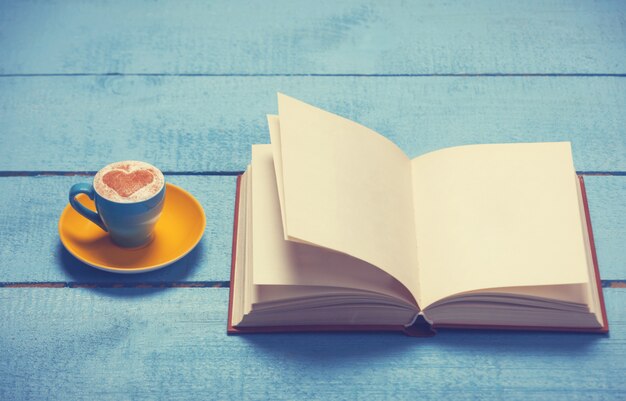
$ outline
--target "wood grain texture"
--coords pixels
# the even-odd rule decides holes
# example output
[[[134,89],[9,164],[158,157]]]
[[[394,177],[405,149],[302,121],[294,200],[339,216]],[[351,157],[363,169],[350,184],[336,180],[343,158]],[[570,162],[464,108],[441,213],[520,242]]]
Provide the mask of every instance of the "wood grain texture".
[[[0,178],[0,261],[0,282],[23,282],[46,283],[52,282],[93,284],[168,283],[216,281],[229,279],[232,237],[232,222],[234,210],[235,177],[177,176],[166,176],[166,180],[185,189],[194,195],[203,206],[206,216],[206,228],[202,239],[192,252],[179,261],[166,268],[152,272],[133,275],[120,275],[94,269],[79,261],[66,251],[60,241],[58,233],[58,221],[61,213],[68,202],[69,187],[74,183],[91,181],[92,177],[81,176],[67,177],[28,177]]]
[[[169,289],[158,291],[127,289],[98,290],[76,289],[4,289],[0,294],[0,344],[3,354],[0,364],[0,399],[145,400],[231,399],[236,400],[335,400],[362,399],[393,400],[438,399],[473,400],[477,399],[616,400],[626,395],[626,307],[626,289],[604,289],[611,326],[610,335],[559,333],[444,331],[429,339],[410,338],[398,333],[273,334],[269,335],[225,336],[228,289]]]
[[[602,278],[610,279],[619,277],[620,281],[626,279],[626,177],[597,177],[585,177],[585,182],[598,260]]]
[[[150,161],[167,171],[243,171],[250,161],[250,144],[270,142],[265,114],[277,112],[276,92],[281,91],[364,124],[386,136],[401,147],[410,157],[445,147],[467,144],[530,141],[572,141],[576,168],[585,171],[626,171],[626,78],[604,77],[249,77],[137,77],[106,76],[99,77],[0,77],[0,171],[95,171],[113,160],[133,159]]]
[[[561,0],[520,2],[503,2],[495,0],[440,2],[369,1],[349,0],[338,2],[332,0],[308,1],[183,1],[128,1],[73,3],[58,0],[49,2],[0,2],[0,48],[4,50],[0,62],[0,74],[94,73],[247,74],[326,74],[544,73],[626,73],[626,44],[623,25],[626,17],[626,5],[620,0],[594,2]]]
[[[121,276],[92,269],[74,259],[60,244],[56,226],[71,184],[90,180],[85,176],[37,176],[36,172],[93,171],[116,159],[145,159],[170,172],[231,172],[246,169],[252,144],[269,142],[264,114],[276,112],[276,91],[281,91],[365,124],[389,137],[411,156],[448,146],[475,143],[572,140],[577,170],[626,173],[626,2],[620,0],[503,2],[496,0],[437,2],[427,1],[260,1],[142,0],[90,2],[0,0],[0,349],[0,400],[186,400],[190,399],[285,400],[421,399],[488,400],[626,400],[626,288],[604,288],[611,335],[442,331],[433,339],[417,340],[397,334],[324,334],[225,336],[228,289],[172,287],[221,285],[229,279],[235,177],[229,176],[166,176],[195,195],[206,210],[207,228],[201,243],[190,255],[166,269],[141,275]],[[591,176],[586,181],[602,279],[625,286],[626,176]],[[1,177],[18,171],[36,176]]]
[[[190,285],[216,285],[229,280],[235,187],[235,177],[203,176],[166,176],[167,180],[184,188],[196,196],[207,214],[207,227],[202,240],[193,252],[172,266],[153,272],[129,276],[103,272],[86,266],[70,255],[63,247],[58,237],[57,225],[60,214],[67,203],[67,194],[72,183],[91,181],[91,177],[80,176],[70,177],[0,177],[0,231],[2,235],[0,246],[0,283],[66,283],[70,285],[93,284],[99,286],[186,283]],[[600,268],[601,278],[605,280],[626,280],[625,251],[623,241],[626,236],[626,177],[589,176],[585,179]]]

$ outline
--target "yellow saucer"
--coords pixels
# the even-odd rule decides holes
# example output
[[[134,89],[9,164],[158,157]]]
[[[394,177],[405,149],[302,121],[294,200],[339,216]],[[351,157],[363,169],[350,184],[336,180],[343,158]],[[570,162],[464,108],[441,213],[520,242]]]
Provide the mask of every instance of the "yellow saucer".
[[[59,235],[64,246],[76,258],[95,268],[116,273],[142,273],[162,268],[182,258],[194,248],[202,237],[206,224],[204,210],[198,201],[189,193],[177,186],[167,183],[165,201],[161,216],[156,224],[153,239],[148,245],[138,248],[123,248],[114,244],[107,233],[79,214],[68,204],[62,212],[59,222]],[[95,212],[95,205],[86,195],[82,194],[76,198],[84,205]]]

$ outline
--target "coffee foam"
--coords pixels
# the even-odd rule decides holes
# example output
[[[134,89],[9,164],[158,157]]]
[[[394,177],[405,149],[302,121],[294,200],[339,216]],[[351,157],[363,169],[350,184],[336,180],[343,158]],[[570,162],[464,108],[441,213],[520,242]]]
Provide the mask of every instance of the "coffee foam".
[[[94,177],[94,190],[101,196],[110,201],[121,203],[132,203],[144,201],[152,197],[160,191],[164,184],[164,177],[160,170],[153,166],[147,163],[139,161],[122,161],[110,164],[101,169]],[[139,174],[140,171],[148,171],[154,179],[143,186],[147,176],[143,173]],[[107,175],[110,171],[115,173]],[[135,190],[136,186],[141,188]]]

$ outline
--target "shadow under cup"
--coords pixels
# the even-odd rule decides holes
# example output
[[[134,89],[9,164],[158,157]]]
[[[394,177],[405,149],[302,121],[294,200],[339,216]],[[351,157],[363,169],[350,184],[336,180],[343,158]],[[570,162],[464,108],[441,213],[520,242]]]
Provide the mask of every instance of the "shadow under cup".
[[[92,184],[81,183],[73,185],[70,191],[70,203],[76,211],[110,234],[111,239],[116,245],[129,248],[147,245],[152,240],[154,228],[163,208],[166,189],[165,182],[159,192],[145,200],[128,203],[116,202],[106,199],[97,192]],[[74,198],[80,193],[85,193],[94,201],[97,213],[86,208]]]

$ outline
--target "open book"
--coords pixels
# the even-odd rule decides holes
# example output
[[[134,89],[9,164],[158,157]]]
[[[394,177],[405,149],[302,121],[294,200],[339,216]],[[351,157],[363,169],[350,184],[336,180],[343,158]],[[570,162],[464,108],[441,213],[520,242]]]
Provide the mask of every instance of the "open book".
[[[413,335],[428,334],[438,327],[525,329],[607,332],[608,328],[582,177],[576,176],[569,142],[471,145],[443,149],[410,159],[392,142],[368,128],[279,93],[279,115],[268,116],[271,145],[252,145],[252,163],[238,180],[228,332],[328,330],[402,330]]]

